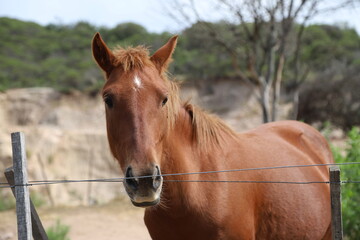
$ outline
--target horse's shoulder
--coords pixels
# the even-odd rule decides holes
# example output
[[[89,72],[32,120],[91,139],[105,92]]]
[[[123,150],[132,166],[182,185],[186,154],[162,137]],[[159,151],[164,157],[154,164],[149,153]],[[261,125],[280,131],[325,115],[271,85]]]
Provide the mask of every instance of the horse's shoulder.
[[[306,132],[306,135],[309,131],[310,133],[315,134],[316,130],[314,129],[310,126],[304,123],[296,121],[292,121],[289,120],[285,121],[280,121],[263,124],[253,129],[240,133],[240,135],[252,137],[250,136],[258,136],[262,138],[273,137],[277,136],[288,137],[302,137]]]
[[[280,121],[264,124],[252,130],[245,132],[243,136],[251,141],[254,139],[257,143],[261,143],[266,146],[270,145],[274,146],[278,146],[279,148],[292,146],[292,147],[302,151],[317,155],[316,159],[323,159],[318,163],[323,162],[333,162],[332,157],[330,149],[326,139],[322,135],[318,130],[307,124],[301,122],[295,121]]]
[[[264,126],[266,130],[264,130],[280,136],[286,139],[296,139],[304,141],[307,141],[320,144],[326,144],[326,140],[318,130],[317,130],[313,127],[305,123],[297,121],[291,121],[287,120],[289,121],[280,121],[267,124],[264,125]]]
[[[328,150],[328,145],[326,140],[321,134],[321,133],[311,126],[302,122],[288,120],[284,121],[273,122],[261,125],[254,129],[242,133],[239,135],[251,141],[261,142],[267,144],[284,143],[289,144],[289,143],[295,146],[299,146],[305,144],[309,146],[312,145],[319,147],[324,150]]]
[[[259,129],[264,128],[264,129],[268,129],[271,131],[277,131],[275,130],[282,131],[290,131],[298,132],[305,131],[310,129],[314,129],[314,128],[307,124],[302,122],[291,120],[285,120],[283,121],[279,121],[267,123],[260,126]]]

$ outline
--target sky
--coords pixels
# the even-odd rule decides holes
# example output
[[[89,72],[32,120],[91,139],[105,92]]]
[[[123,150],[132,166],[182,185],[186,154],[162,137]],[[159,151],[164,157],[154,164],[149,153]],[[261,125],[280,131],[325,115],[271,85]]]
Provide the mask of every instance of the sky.
[[[163,6],[165,2],[168,2],[172,0],[0,0],[0,17],[10,17],[28,21],[33,21],[42,25],[46,25],[50,23],[61,24],[72,24],[81,21],[86,21],[97,26],[102,26],[113,27],[119,23],[128,22],[134,22],[144,26],[149,32],[160,32],[167,31],[175,33],[188,26],[186,23],[179,23],[173,20],[166,11]],[[311,21],[314,23],[326,23],[330,24],[339,23],[345,23],[350,27],[355,27],[357,31],[360,35],[360,8],[350,8],[322,15]],[[202,5],[202,9],[207,12],[216,19],[216,14],[214,14],[213,6],[206,6]],[[326,1],[328,2],[335,2],[338,0]],[[207,3],[207,0],[203,0],[202,3]]]

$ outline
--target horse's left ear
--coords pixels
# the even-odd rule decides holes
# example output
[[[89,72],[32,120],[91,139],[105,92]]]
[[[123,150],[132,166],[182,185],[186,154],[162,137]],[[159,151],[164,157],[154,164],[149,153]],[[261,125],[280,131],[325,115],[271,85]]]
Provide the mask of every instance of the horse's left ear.
[[[177,43],[178,36],[176,35],[175,35],[163,46],[156,51],[150,58],[151,60],[155,65],[158,69],[160,73],[162,73],[167,69],[168,65],[171,61],[171,57],[173,53]]]
[[[96,33],[92,41],[92,50],[94,58],[99,66],[101,67],[103,71],[105,71],[108,76],[113,69],[114,65],[113,66],[114,57],[111,51],[102,39],[99,33]]]

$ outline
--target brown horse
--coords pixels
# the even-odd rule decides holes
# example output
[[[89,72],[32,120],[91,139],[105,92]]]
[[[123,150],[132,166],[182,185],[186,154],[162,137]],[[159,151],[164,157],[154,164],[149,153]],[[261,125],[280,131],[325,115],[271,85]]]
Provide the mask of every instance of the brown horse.
[[[124,49],[120,47],[111,52],[98,33],[94,37],[92,44],[94,58],[106,75],[106,81],[102,91],[106,109],[107,133],[111,152],[118,161],[126,178],[124,185],[132,203],[136,206],[146,207],[144,220],[152,239],[207,239],[329,239],[331,235],[329,185],[323,184],[233,183],[224,181],[240,180],[261,181],[328,181],[327,167],[294,168],[222,173],[166,176],[160,174],[195,172],[306,164],[332,163],[332,156],[326,141],[316,130],[305,124],[294,121],[286,121],[264,124],[256,129],[241,133],[236,133],[215,116],[206,113],[188,102],[182,103],[179,98],[178,85],[167,78],[166,70],[177,42],[177,36],[173,37],[150,57],[147,48],[141,47]],[[218,180],[223,182],[205,182],[209,180]],[[149,175],[153,177],[141,178]]]

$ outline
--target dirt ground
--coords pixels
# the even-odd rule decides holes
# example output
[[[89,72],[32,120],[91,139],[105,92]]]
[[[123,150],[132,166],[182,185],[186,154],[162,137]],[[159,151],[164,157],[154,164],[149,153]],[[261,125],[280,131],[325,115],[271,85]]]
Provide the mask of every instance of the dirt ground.
[[[134,207],[126,200],[117,200],[108,204],[99,206],[64,207],[52,208],[41,208],[37,209],[45,229],[55,225],[58,219],[61,223],[70,227],[69,236],[70,240],[116,240],[126,239],[139,240],[146,240],[151,239],[145,226],[143,220],[143,209]],[[16,240],[17,238],[16,219],[15,210],[10,210],[8,211],[0,212],[0,240]]]

